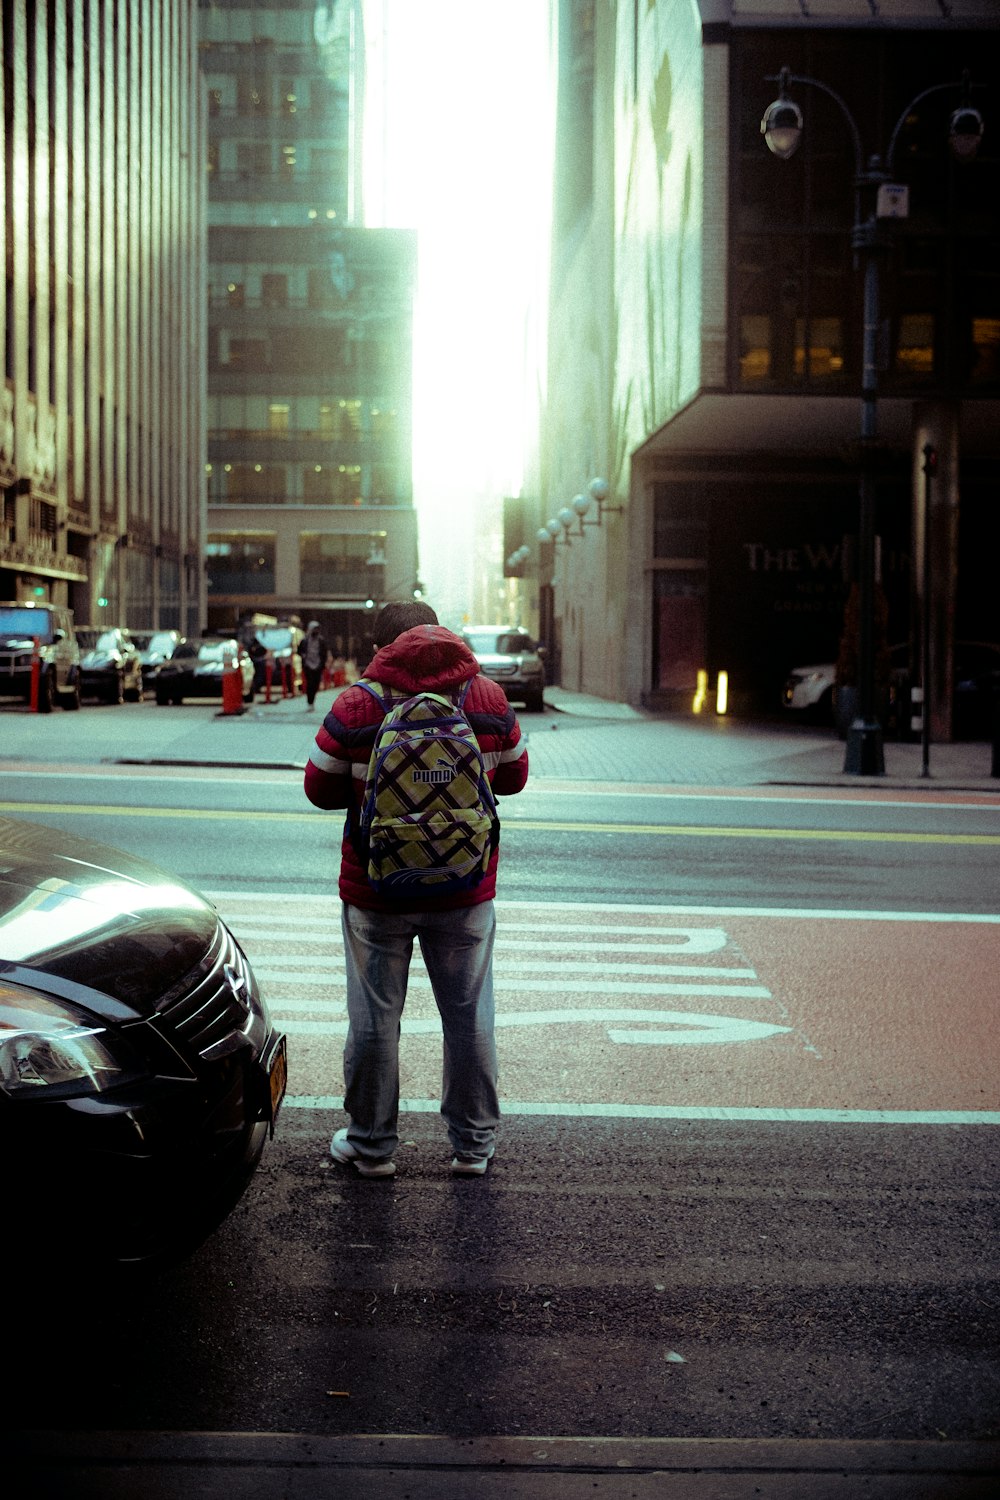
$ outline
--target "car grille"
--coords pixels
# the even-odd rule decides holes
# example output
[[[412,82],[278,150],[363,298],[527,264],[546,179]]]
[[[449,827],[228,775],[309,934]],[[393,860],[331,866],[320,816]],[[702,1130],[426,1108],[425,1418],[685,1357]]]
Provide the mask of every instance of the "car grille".
[[[31,667],[32,653],[20,651],[16,652],[0,652],[0,675],[12,675],[26,671]]]
[[[246,1031],[251,1011],[250,1002],[252,981],[245,959],[228,930],[220,924],[220,944],[209,971],[196,986],[170,1002],[158,1013],[158,1021],[169,1028],[179,1042],[207,1060],[222,1057],[238,1048]]]

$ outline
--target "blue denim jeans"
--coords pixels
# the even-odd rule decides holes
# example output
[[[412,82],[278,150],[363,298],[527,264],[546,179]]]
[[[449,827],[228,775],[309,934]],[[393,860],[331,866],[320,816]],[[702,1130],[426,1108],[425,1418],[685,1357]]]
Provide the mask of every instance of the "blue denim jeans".
[[[348,1140],[361,1155],[378,1160],[392,1155],[398,1143],[399,1071],[399,1036],[414,938],[418,940],[441,1019],[444,1039],[441,1111],[454,1152],[476,1156],[492,1156],[499,1119],[492,956],[496,923],[492,900],[471,907],[440,912],[380,913],[344,904],[342,910],[347,986],[348,1032],[344,1050],[345,1108],[350,1117]]]

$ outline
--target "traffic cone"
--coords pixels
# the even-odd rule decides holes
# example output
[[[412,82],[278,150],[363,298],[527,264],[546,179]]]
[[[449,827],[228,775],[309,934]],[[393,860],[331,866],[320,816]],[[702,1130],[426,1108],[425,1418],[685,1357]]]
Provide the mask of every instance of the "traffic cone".
[[[245,711],[243,700],[242,675],[238,668],[232,668],[226,667],[223,672],[222,689],[222,697],[223,705],[220,716],[240,715]]]

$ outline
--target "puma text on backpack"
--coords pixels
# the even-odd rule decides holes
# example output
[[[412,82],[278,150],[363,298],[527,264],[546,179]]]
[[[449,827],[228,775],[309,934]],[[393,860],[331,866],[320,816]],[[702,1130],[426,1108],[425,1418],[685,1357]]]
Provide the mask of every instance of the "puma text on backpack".
[[[376,734],[369,762],[358,828],[359,850],[373,889],[394,898],[446,895],[475,887],[486,873],[500,831],[496,805],[477,738],[462,707],[470,684],[466,682],[456,703],[444,695],[425,691],[395,702],[384,697],[379,684],[362,680],[358,683],[381,707],[385,716]]]

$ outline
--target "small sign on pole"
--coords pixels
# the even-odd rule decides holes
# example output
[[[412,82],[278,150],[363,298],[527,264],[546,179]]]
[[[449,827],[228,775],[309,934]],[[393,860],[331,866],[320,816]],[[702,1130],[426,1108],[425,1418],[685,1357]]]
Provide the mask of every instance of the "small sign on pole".
[[[878,186],[876,209],[876,218],[904,219],[909,217],[909,186],[904,184],[883,183]]]

